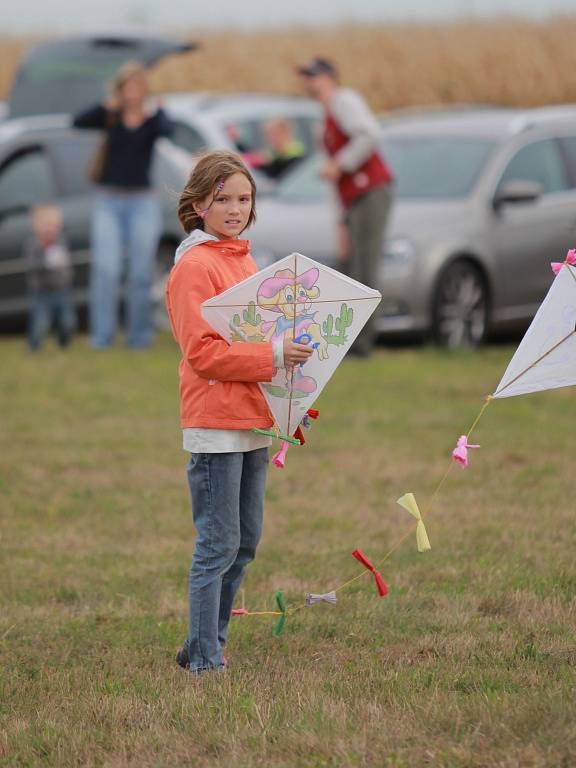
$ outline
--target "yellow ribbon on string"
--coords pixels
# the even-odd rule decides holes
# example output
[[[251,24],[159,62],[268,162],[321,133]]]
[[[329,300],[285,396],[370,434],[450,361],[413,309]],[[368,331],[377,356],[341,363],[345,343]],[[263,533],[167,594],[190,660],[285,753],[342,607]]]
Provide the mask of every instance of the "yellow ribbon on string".
[[[407,493],[398,499],[397,503],[408,511],[417,521],[416,533],[417,547],[419,552],[429,551],[431,547],[425,526],[417,503],[413,493]]]

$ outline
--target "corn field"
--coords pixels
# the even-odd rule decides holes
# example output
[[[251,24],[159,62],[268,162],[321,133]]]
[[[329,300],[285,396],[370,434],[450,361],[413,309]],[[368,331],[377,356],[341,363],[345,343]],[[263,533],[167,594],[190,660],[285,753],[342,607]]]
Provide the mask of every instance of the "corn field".
[[[576,101],[576,16],[554,18],[543,23],[509,18],[436,24],[344,25],[321,28],[311,27],[292,27],[281,30],[248,32],[194,32],[189,37],[202,43],[202,50],[166,60],[155,69],[152,76],[153,89],[158,92],[175,90],[244,91],[299,93],[300,85],[294,71],[295,65],[316,54],[331,57],[339,65],[343,81],[366,95],[374,109],[383,110],[421,105],[465,103],[505,104],[530,106]],[[6,97],[20,54],[35,41],[5,38],[0,43],[0,98]]]

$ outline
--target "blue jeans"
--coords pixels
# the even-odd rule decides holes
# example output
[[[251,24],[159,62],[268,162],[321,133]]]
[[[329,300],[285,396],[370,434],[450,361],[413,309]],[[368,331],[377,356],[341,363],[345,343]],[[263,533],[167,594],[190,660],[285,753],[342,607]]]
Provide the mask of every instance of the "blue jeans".
[[[90,286],[90,308],[91,342],[94,347],[107,347],[113,342],[117,325],[119,291],[125,251],[127,258],[126,292],[126,318],[127,344],[132,347],[144,347],[150,345],[152,338],[152,285],[156,254],[161,230],[161,213],[158,200],[152,192],[122,193],[103,191],[97,194],[93,210],[92,227],[92,256]]]
[[[188,478],[192,501],[194,523],[197,530],[196,544],[189,575],[189,631],[186,643],[190,670],[198,671],[222,666],[222,650],[227,638],[227,632],[235,595],[242,581],[246,567],[254,558],[262,530],[264,499],[268,459],[267,448],[247,452],[191,454],[188,466]]]
[[[67,288],[59,289],[42,289],[30,291],[30,300],[29,330],[28,337],[29,345],[32,350],[38,350],[52,325],[56,332],[58,343],[63,347],[67,346],[73,333],[75,325],[75,314],[71,289]]]

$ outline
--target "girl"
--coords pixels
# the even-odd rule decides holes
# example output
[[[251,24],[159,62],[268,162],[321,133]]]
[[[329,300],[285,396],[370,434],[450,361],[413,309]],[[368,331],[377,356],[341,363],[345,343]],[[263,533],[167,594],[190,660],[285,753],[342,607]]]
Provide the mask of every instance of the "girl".
[[[262,529],[264,495],[270,439],[252,432],[253,427],[269,428],[274,423],[257,382],[270,382],[275,368],[305,363],[312,349],[289,339],[278,342],[225,342],[201,316],[200,304],[258,271],[249,251],[249,241],[236,239],[255,219],[255,182],[238,154],[218,150],[201,157],[179,199],[178,216],[188,236],[179,247],[167,286],[167,306],[174,334],[183,355],[180,364],[180,408],[184,450],[189,451],[188,477],[197,536],[189,577],[189,636],[175,659],[181,666],[197,673],[227,665],[222,653],[233,603],[248,563],[253,560]]]
[[[72,122],[75,127],[85,129],[99,129],[104,131],[104,139],[93,162],[92,177],[99,187],[93,211],[92,230],[92,258],[90,284],[90,326],[92,347],[99,348],[110,346],[116,330],[118,297],[124,247],[128,257],[126,296],[127,306],[127,344],[131,347],[147,347],[152,341],[152,282],[157,246],[161,231],[161,213],[158,200],[150,187],[150,167],[154,145],[158,138],[170,135],[172,126],[161,108],[150,114],[145,110],[148,90],[145,68],[137,62],[130,62],[121,68],[112,83],[112,95],[109,100],[77,115]]]

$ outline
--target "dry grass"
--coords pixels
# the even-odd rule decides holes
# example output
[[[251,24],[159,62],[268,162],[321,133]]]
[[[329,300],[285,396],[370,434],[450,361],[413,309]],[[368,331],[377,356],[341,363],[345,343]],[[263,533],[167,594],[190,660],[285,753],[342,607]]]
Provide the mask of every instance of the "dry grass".
[[[201,52],[175,58],[160,65],[152,79],[156,90],[176,90],[183,89],[221,91],[249,90],[288,93],[298,92],[299,85],[293,73],[295,64],[319,53],[332,57],[340,65],[344,81],[366,93],[375,109],[382,110],[406,106],[480,102],[497,104],[532,105],[576,101],[576,18],[572,16],[540,23],[504,18],[494,20],[431,24],[350,25],[328,28],[292,28],[267,32],[191,33],[191,38],[202,40],[204,48]],[[0,97],[6,93],[12,79],[17,59],[28,43],[4,38],[0,48]]]
[[[381,601],[367,577],[340,595],[338,606],[319,605],[290,616],[284,637],[272,637],[273,617],[235,620],[230,632],[230,671],[193,679],[172,660],[185,632],[187,568],[192,544],[192,526],[177,425],[176,350],[165,336],[150,353],[131,353],[119,348],[95,355],[80,340],[67,354],[48,349],[33,358],[20,340],[2,341],[0,377],[0,766],[14,768],[87,766],[293,768],[569,768],[576,764],[576,724],[572,713],[576,683],[576,591],[574,507],[574,401],[571,389],[492,403],[475,435],[483,446],[466,472],[455,469],[427,523],[434,550],[418,556],[412,535],[383,569],[391,594]],[[265,537],[245,583],[249,608],[272,607],[274,589],[283,588],[290,605],[300,605],[304,590],[325,591],[359,571],[349,551],[359,545],[377,561],[412,523],[393,500],[413,489],[423,506],[444,469],[449,450],[503,370],[512,349],[497,346],[477,354],[450,355],[428,349],[382,350],[370,361],[344,361],[320,399],[321,418],[304,450],[294,451],[285,470],[270,472]]]

